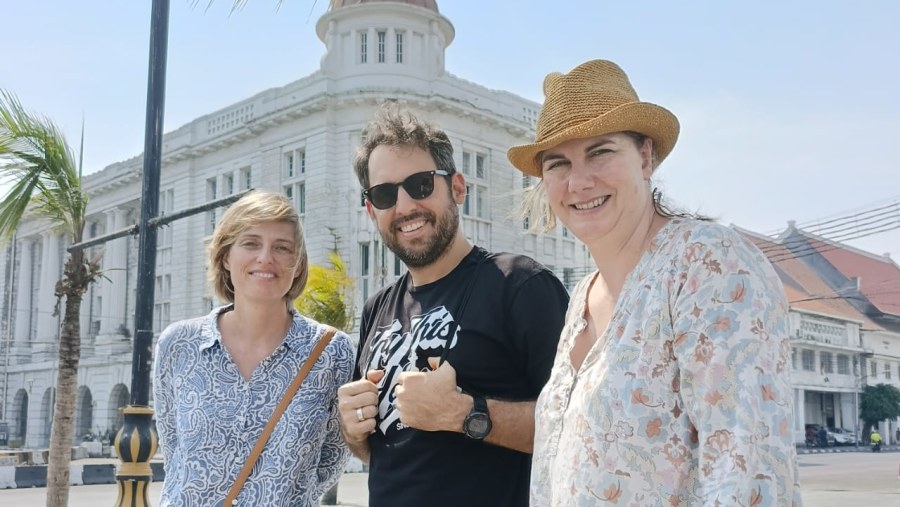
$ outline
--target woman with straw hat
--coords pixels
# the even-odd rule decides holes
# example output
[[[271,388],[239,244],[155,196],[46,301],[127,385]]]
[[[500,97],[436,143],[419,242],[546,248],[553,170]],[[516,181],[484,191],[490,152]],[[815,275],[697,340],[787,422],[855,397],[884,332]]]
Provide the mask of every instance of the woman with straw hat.
[[[521,172],[539,179],[526,198],[523,210],[539,228],[552,229],[557,218],[587,246],[598,268],[574,289],[551,376],[538,401],[531,492],[532,506],[595,505],[600,501],[629,505],[801,505],[792,424],[792,391],[788,377],[790,352],[787,305],[781,283],[765,256],[734,230],[666,207],[650,184],[654,171],[672,150],[679,134],[678,118],[660,106],[640,101],[624,72],[613,62],[597,60],[582,64],[566,74],[552,73],[544,81],[545,105],[538,121],[535,143],[510,148],[508,158]]]

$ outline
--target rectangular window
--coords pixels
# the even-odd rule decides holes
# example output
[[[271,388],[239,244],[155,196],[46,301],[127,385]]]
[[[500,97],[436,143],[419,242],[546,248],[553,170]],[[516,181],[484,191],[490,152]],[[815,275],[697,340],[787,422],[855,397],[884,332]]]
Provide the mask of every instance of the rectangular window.
[[[293,185],[288,184],[290,185],[285,185],[283,188],[283,192],[286,197],[293,202],[294,193],[293,192]]]
[[[369,244],[365,243],[360,245],[360,276],[368,276],[370,273]]]
[[[217,182],[215,177],[207,179],[207,201],[215,200],[217,196]]]
[[[522,173],[522,188],[525,189],[529,188],[531,184],[530,176],[526,174]]]
[[[849,357],[847,355],[839,354],[837,357],[837,373],[843,375],[850,375]]]
[[[870,364],[870,373],[871,377],[876,378],[877,378],[877,364],[875,361],[871,361]]]
[[[370,263],[369,257],[370,247],[368,243],[360,244],[360,260],[359,267],[360,279],[362,287],[362,300],[367,302],[369,295],[369,285]]]
[[[485,161],[486,157],[480,154],[476,154],[476,177],[481,179],[485,178]]]
[[[463,204],[463,215],[471,215],[471,204],[474,198],[472,195],[474,191],[473,185],[467,183],[466,188],[467,190],[465,200]]]
[[[385,63],[386,59],[385,55],[386,37],[386,31],[377,31],[377,63]]]
[[[159,209],[159,215],[171,215],[174,211],[174,189],[168,189],[160,192]],[[163,228],[158,229],[158,237],[157,248],[163,248],[171,246],[173,241],[173,227],[174,223],[170,223]]]
[[[884,377],[887,381],[891,379],[891,367],[889,363],[885,363],[884,368]]]
[[[170,323],[170,305],[169,301],[164,303],[159,303],[154,305],[154,332],[159,333]]]
[[[529,230],[530,226],[530,221],[528,217],[525,217],[523,220],[522,224],[523,230]]]
[[[802,369],[806,371],[815,371],[815,367],[814,363],[815,361],[814,356],[814,352],[811,350],[803,350],[801,354],[802,365]]]
[[[241,190],[247,190],[252,188],[252,172],[250,167],[245,167],[239,170]]]
[[[471,154],[468,152],[463,152],[462,157],[462,164],[463,174],[467,176],[471,174]]]
[[[396,32],[396,63],[403,63],[403,36],[404,36],[403,32]]]
[[[227,174],[223,175],[223,195],[226,196],[230,195],[234,193],[234,178],[232,172]]]
[[[797,359],[798,361],[797,350],[797,349],[792,347],[791,350],[791,355],[792,369],[795,370],[798,368]]]
[[[367,44],[367,32],[359,32],[360,63],[367,64],[367,53],[368,49]]]
[[[487,217],[485,201],[486,188],[482,186],[476,186],[476,216],[483,219]]]
[[[296,206],[298,213],[303,214],[305,213],[305,207],[306,209],[305,200],[305,182],[298,183],[297,195],[297,199]]]
[[[820,372],[824,374],[832,374],[833,372],[832,354],[828,352],[820,352]]]
[[[305,151],[300,149],[297,153],[297,164],[299,167],[299,174],[306,174],[306,164]]]
[[[284,178],[291,178],[295,175],[294,162],[294,156],[293,152],[285,154]]]

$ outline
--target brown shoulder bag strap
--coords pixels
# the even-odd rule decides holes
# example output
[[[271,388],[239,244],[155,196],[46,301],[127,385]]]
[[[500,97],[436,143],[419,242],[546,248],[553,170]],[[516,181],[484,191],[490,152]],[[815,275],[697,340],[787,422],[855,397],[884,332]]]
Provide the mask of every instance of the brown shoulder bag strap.
[[[328,326],[326,330],[293,380],[286,390],[279,403],[274,410],[262,433],[247,459],[229,491],[222,505],[224,506],[237,505],[237,496],[251,472],[279,420],[315,363],[336,332],[335,328]]]

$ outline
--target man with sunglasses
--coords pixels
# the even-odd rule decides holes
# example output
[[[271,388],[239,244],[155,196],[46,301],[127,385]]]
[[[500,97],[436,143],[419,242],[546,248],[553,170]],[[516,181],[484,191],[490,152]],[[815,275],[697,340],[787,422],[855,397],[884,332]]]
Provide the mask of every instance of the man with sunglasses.
[[[527,506],[536,399],[550,373],[569,298],[560,281],[546,268],[526,256],[489,252],[470,243],[460,228],[459,208],[467,196],[464,176],[456,171],[451,143],[445,133],[393,106],[386,106],[366,128],[367,140],[357,153],[353,166],[364,191],[365,205],[385,244],[409,268],[406,274],[366,302],[361,319],[356,380],[339,388],[339,403],[345,440],[356,455],[369,463],[369,506]]]

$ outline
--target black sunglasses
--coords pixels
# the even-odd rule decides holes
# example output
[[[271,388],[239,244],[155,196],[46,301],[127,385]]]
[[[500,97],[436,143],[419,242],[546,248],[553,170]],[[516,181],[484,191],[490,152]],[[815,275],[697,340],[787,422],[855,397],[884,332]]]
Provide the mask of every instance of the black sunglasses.
[[[412,174],[402,181],[398,183],[384,183],[373,186],[363,191],[363,194],[375,208],[383,210],[388,209],[396,205],[399,187],[403,187],[404,191],[412,198],[416,200],[424,199],[428,197],[433,193],[434,187],[434,175],[449,176],[449,172],[442,170],[431,170]]]

